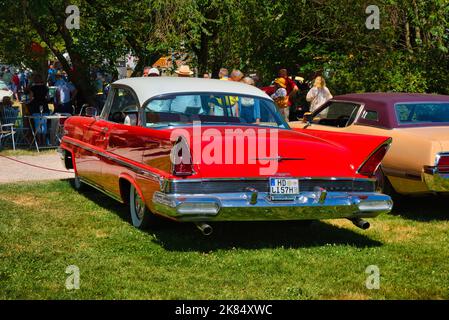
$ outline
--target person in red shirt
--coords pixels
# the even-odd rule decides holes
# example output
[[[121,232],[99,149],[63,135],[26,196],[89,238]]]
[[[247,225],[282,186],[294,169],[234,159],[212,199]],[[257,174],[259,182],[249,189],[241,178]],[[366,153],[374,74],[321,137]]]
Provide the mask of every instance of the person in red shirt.
[[[11,79],[12,85],[12,87],[14,94],[16,100],[19,101],[19,96],[18,94],[20,85],[20,81],[17,70],[13,75]]]
[[[287,69],[280,69],[278,75],[279,78],[281,78],[285,79],[286,83],[286,89],[288,97],[289,97],[288,101],[289,109],[292,105],[292,100],[294,100],[295,96],[299,89],[294,80],[290,79],[288,75]],[[261,88],[262,92],[263,90],[267,95],[271,96],[276,91],[273,85]]]
[[[295,101],[296,95],[299,89],[295,81],[290,78],[289,78],[287,69],[280,69],[278,74],[279,78],[281,78],[285,79],[286,83],[286,89],[288,97],[288,104],[290,109],[292,109],[293,101]],[[291,112],[292,116],[294,116],[294,112]]]
[[[295,81],[289,78],[288,75],[287,69],[281,69],[278,74],[278,75],[280,78],[284,78],[286,81],[286,87],[287,93],[289,97],[289,101],[290,101],[294,98],[295,95],[298,91],[299,90],[297,85],[296,85]],[[291,101],[290,103],[291,106]]]

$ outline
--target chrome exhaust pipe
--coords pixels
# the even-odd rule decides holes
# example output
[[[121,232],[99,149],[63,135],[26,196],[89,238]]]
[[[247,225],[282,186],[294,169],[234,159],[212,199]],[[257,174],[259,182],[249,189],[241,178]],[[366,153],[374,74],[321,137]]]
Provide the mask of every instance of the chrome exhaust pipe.
[[[370,227],[370,223],[367,221],[360,218],[359,218],[350,219],[350,221],[357,227],[364,230],[368,229]]]
[[[213,229],[209,224],[201,222],[197,223],[196,222],[196,227],[201,231],[203,235],[208,236],[212,234],[213,233]]]

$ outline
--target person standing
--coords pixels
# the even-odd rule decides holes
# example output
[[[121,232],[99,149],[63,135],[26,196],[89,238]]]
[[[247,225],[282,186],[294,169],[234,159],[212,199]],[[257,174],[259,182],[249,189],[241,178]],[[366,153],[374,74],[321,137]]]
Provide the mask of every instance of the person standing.
[[[275,102],[280,112],[284,117],[287,122],[289,121],[289,97],[287,93],[286,86],[286,81],[284,78],[280,77],[274,80],[274,87],[275,91],[271,96],[271,97]]]
[[[12,79],[12,75],[9,68],[6,68],[2,78],[5,83],[8,87],[10,89],[12,89],[12,85],[11,81]]]
[[[16,101],[19,101],[19,94],[20,82],[19,78],[18,73],[16,70],[12,76],[11,83],[12,81],[12,90],[14,94]]]
[[[29,89],[30,93],[30,97],[29,110],[30,114],[34,117],[34,121],[35,131],[37,135],[39,143],[42,143],[42,138],[46,136],[47,130],[47,119],[41,117],[49,115],[50,111],[48,106],[48,102],[49,96],[48,97],[49,90],[48,86],[44,82],[43,77],[39,74],[34,74],[32,78],[33,83]],[[49,144],[48,136],[45,143]]]
[[[247,123],[251,123],[260,124],[261,113],[260,110],[260,100],[248,97],[239,97],[239,103],[240,117],[244,119]],[[242,79],[243,84],[244,83],[255,87],[255,82],[251,77],[246,77]]]
[[[142,77],[158,77],[160,76],[160,72],[158,68],[152,67],[145,67],[143,72]]]
[[[2,100],[2,102],[0,106],[0,118],[4,118],[0,120],[5,121],[2,123],[14,123],[16,120],[19,112],[18,108],[14,107],[12,103],[11,98],[8,96],[4,96]]]
[[[159,69],[152,67],[154,68],[149,69],[148,74],[147,76],[150,77],[160,77],[160,73]]]
[[[314,112],[316,110],[329,100],[333,98],[333,97],[326,85],[325,79],[321,76],[319,76],[315,78],[313,87],[311,88],[307,94],[306,99],[310,104],[310,112]]]
[[[281,78],[285,79],[286,88],[285,86],[285,88],[289,97],[289,101],[291,102],[295,95],[298,91],[299,89],[297,85],[294,80],[289,77],[287,69],[280,69],[279,74],[278,72],[278,77]]]
[[[194,95],[190,94],[188,95],[177,95],[172,101],[170,106],[170,110],[175,111],[179,113],[186,113],[187,108],[190,107],[196,108],[201,108],[201,103],[199,95]],[[185,78],[191,78],[194,73],[188,65],[181,65],[175,72],[178,77]]]
[[[287,69],[280,69],[278,74],[279,78],[281,78],[285,79],[286,87],[287,94],[289,98],[288,101],[289,114],[290,114],[290,110],[292,107],[299,89],[295,81],[289,77]]]
[[[18,75],[19,79],[19,87],[21,92],[23,92],[27,86],[25,75],[25,73],[23,69],[21,69]]]
[[[74,97],[76,93],[75,87],[70,83],[66,81],[61,78],[56,81],[57,87],[55,95],[55,112],[73,114],[73,110],[72,103]]]
[[[219,76],[219,80],[221,80],[225,81],[229,80],[228,73],[228,69],[224,68],[221,68],[219,71],[218,78]]]
[[[47,77],[48,86],[54,86],[57,79],[56,78],[57,70],[55,69],[53,64],[50,64],[48,71],[48,79]]]
[[[231,72],[230,79],[231,81],[238,82],[242,81],[243,77],[244,79],[244,74],[239,70],[235,69]]]
[[[237,117],[240,116],[239,101],[239,97],[237,96],[228,96],[227,99],[227,103],[230,107],[231,113],[232,115]],[[231,73],[229,80],[230,81],[237,82],[241,82],[244,77],[244,75],[240,70],[234,69]]]
[[[59,87],[63,86],[65,83],[62,77],[62,72],[58,71],[59,72],[56,72],[52,86],[56,87],[56,90],[53,97],[52,97],[55,111],[59,109],[60,108],[59,103],[59,101],[57,97],[57,93],[59,89]]]

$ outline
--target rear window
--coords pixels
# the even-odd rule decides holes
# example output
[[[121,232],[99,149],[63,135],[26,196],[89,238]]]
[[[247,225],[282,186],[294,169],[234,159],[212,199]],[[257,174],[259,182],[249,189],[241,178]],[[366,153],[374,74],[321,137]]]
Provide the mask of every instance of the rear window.
[[[399,124],[439,123],[444,122],[449,122],[449,102],[447,103],[431,102],[433,103],[400,103],[395,105],[395,110],[397,119]]]
[[[238,95],[225,94],[210,92],[211,93],[187,94],[172,94],[156,98],[150,101],[144,106],[146,125],[148,127],[153,127],[191,124],[194,122],[200,122],[204,124],[229,124],[266,126],[280,128],[288,128],[288,125],[278,111],[273,101],[268,99]]]

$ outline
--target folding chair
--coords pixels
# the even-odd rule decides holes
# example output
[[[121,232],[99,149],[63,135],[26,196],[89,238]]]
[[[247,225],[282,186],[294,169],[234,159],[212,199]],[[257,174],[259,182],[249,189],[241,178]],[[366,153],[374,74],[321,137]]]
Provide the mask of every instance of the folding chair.
[[[19,117],[19,112],[20,111],[15,108],[4,108],[2,118],[3,118],[3,122],[7,124],[12,124],[14,127],[17,138],[16,144],[20,144],[22,141],[25,145],[27,144],[25,131],[29,129],[24,127],[23,118],[24,117]]]
[[[72,116],[70,113],[60,113],[60,116],[63,116],[63,118],[58,119],[57,126],[55,132],[55,137],[57,141],[58,144],[60,144],[63,136],[64,136],[64,124],[67,119]]]
[[[11,137],[12,140],[13,150],[15,150],[15,137],[14,124],[10,123],[6,124],[2,124],[1,119],[0,122],[0,149],[2,146],[2,141],[4,138]]]

